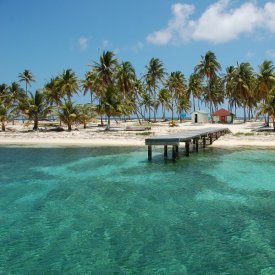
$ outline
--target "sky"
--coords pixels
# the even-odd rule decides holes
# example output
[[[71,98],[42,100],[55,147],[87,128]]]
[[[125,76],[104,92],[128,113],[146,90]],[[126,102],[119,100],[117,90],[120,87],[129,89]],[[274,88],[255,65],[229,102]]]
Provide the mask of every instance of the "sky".
[[[146,72],[145,67],[152,57],[158,58],[163,62],[168,73],[179,70],[188,78],[204,54],[210,50],[214,52],[224,71],[227,66],[243,62],[250,62],[257,72],[259,64],[266,60],[275,61],[275,1],[269,0],[252,1],[240,0],[200,0],[194,1],[158,0],[13,0],[0,0],[0,83],[9,84],[14,81],[18,81],[18,74],[27,69],[31,70],[35,77],[36,81],[31,88],[32,92],[43,87],[46,81],[66,69],[71,68],[75,71],[79,78],[83,78],[93,62],[98,60],[103,51],[111,50],[115,52],[117,57],[121,61],[130,61],[136,69],[137,75],[140,76]],[[82,102],[88,101],[89,97],[82,97],[77,101]]]

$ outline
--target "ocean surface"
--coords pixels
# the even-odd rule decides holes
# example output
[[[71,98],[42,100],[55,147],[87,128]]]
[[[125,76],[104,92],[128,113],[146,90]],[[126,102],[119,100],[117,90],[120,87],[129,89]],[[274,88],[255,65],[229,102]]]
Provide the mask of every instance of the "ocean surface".
[[[258,274],[265,275],[275,274],[275,150],[259,149],[222,149],[209,148],[187,158],[183,156],[175,162],[163,160],[162,151],[153,150],[153,162],[147,162],[147,151],[143,148],[44,148],[0,147],[0,274]]]

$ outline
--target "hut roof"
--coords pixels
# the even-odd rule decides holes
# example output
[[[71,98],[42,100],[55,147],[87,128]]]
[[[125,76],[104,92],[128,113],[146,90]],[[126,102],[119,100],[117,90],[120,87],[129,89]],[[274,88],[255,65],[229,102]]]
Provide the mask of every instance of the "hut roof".
[[[212,116],[229,116],[233,114],[227,110],[226,111],[223,107],[222,109],[220,109],[212,114],[214,115]]]

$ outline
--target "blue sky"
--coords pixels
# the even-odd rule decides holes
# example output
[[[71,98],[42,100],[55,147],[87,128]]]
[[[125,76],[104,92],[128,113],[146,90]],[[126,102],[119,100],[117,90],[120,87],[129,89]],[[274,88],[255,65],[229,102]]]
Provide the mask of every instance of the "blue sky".
[[[103,50],[114,50],[120,60],[131,61],[139,75],[145,72],[145,66],[152,57],[160,58],[164,63],[168,72],[181,70],[187,78],[201,58],[208,50],[214,51],[224,70],[226,66],[234,65],[238,62],[250,62],[255,68],[266,59],[275,61],[275,1],[267,0],[256,1],[222,0],[174,1],[168,0],[41,0],[0,0],[0,61],[0,83],[10,83],[18,80],[18,74],[25,69],[31,70],[35,76],[37,82],[32,86],[32,90],[41,88],[47,80],[66,69],[71,67],[81,79],[94,59],[96,62]]]

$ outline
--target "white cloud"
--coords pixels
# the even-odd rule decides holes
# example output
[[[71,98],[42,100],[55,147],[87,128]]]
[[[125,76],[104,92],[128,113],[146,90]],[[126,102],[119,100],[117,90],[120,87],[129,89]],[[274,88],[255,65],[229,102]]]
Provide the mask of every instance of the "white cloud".
[[[267,2],[264,7],[257,7],[257,1],[253,2],[249,1],[235,8],[231,8],[232,0],[220,0],[209,6],[197,19],[190,19],[191,15],[194,14],[195,9],[194,5],[183,4],[179,3],[172,5],[172,12],[173,16],[166,27],[152,33],[147,36],[147,42],[154,44],[163,45],[169,43],[182,43],[189,40],[206,41],[217,43],[224,43],[236,39],[242,34],[250,34],[254,32],[258,29],[263,29],[275,33],[275,2]]]
[[[184,40],[188,37],[184,37],[185,29],[186,28],[188,24],[188,20],[191,14],[194,12],[195,8],[193,5],[183,4],[178,3],[173,5],[172,4],[172,9],[173,17],[168,23],[168,27],[165,28],[148,35],[146,40],[150,43],[155,44],[159,44],[161,45],[166,44],[172,41],[176,42],[180,37]],[[186,35],[188,36],[187,32]]]
[[[90,39],[90,38],[82,36],[82,38],[81,36],[78,40],[78,44],[81,50],[86,50],[88,47],[88,43]]]

